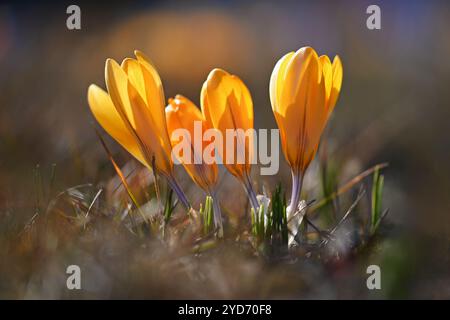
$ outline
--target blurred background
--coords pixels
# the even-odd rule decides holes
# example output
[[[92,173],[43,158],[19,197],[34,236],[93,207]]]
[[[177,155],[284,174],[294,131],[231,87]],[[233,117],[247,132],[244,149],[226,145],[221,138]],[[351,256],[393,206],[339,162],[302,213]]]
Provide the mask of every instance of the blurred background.
[[[212,68],[219,67],[240,76],[250,89],[254,102],[255,124],[256,128],[276,128],[270,105],[268,89],[270,75],[277,60],[286,53],[307,45],[314,47],[319,54],[339,55],[343,61],[344,79],[341,95],[325,134],[328,157],[340,164],[342,181],[379,162],[389,162],[385,172],[384,206],[390,208],[389,219],[395,239],[380,258],[395,271],[386,271],[386,292],[369,297],[450,298],[450,137],[449,132],[450,106],[450,4],[445,1],[155,1],[108,2],[67,1],[35,3],[26,1],[17,3],[2,2],[0,6],[0,208],[2,232],[6,233],[6,221],[19,229],[33,216],[36,165],[44,176],[50,176],[55,163],[55,191],[86,183],[98,184],[116,175],[95,134],[96,124],[88,108],[86,96],[88,85],[94,82],[104,88],[104,64],[106,58],[122,59],[133,55],[134,48],[143,51],[153,60],[160,73],[167,98],[180,92],[198,104],[202,84]],[[3,273],[0,277],[0,297],[62,297],[58,292],[30,290],[28,276],[18,277],[17,283],[8,282]],[[325,284],[313,294],[291,294],[287,297],[327,297],[334,298],[357,297],[361,288],[351,291],[339,290],[339,283],[344,283],[347,276],[341,276],[335,286]],[[81,30],[68,30],[66,9],[72,3],[81,7]],[[366,9],[372,3],[381,7],[381,30],[368,30]],[[272,177],[254,177],[261,184],[281,181],[289,189],[289,170],[283,158],[279,174]],[[224,177],[222,189],[235,192],[236,199],[224,206],[241,206],[245,197],[231,177]],[[131,158],[105,134],[105,138],[119,164],[123,165]],[[237,297],[230,290],[210,297]],[[313,168],[306,187],[314,188]],[[185,185],[190,184],[181,169],[179,174]],[[188,190],[189,196],[201,198],[196,190]],[[94,292],[91,297],[109,297]],[[29,265],[33,261],[19,260]],[[12,268],[2,265],[4,271]],[[22,287],[13,291],[15,285]]]

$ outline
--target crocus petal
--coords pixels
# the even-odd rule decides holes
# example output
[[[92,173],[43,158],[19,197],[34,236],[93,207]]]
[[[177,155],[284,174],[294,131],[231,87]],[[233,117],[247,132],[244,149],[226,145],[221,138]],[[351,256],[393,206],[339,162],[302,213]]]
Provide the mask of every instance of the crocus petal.
[[[293,96],[291,104],[286,107],[286,113],[283,119],[283,126],[286,138],[285,145],[288,161],[292,167],[302,170],[309,164],[309,159],[306,158],[306,151],[309,144],[308,140],[312,138],[313,131],[317,132],[320,125],[317,121],[325,111],[324,101],[321,105],[317,104],[319,100],[323,100],[324,92],[320,95],[318,91],[318,85],[319,79],[318,75],[319,65],[318,59],[311,57],[307,67],[303,72],[302,81],[298,88],[297,92]]]
[[[165,100],[163,88],[161,79],[156,69],[150,59],[141,52],[136,49],[135,55],[141,67],[142,72],[144,79],[147,97],[147,102],[153,113],[157,113],[156,118],[157,116],[158,121],[165,119],[164,106],[165,108]],[[162,108],[159,107],[156,111],[156,106],[162,106]],[[164,123],[166,121],[160,121]]]
[[[289,62],[295,53],[296,52],[290,52],[282,57],[275,66],[270,79],[270,90],[269,90],[272,107],[274,112],[277,112],[284,115],[285,110],[281,110],[280,100],[286,72],[287,66]]]
[[[329,113],[331,113],[336,103],[341,89],[343,76],[343,70],[342,63],[339,57],[340,56],[335,56],[334,60],[333,58],[332,71],[333,75],[332,88],[330,96],[329,109]]]
[[[169,134],[173,146],[179,143],[178,139],[172,138],[172,133],[176,130],[182,128],[188,131],[190,133],[182,138],[185,139],[190,143],[191,149],[191,157],[189,160],[182,163],[188,173],[195,182],[203,189],[209,193],[211,193],[216,183],[218,172],[217,164],[206,164],[203,159],[203,151],[207,142],[202,141],[198,148],[194,139],[202,139],[202,137],[195,137],[195,122],[201,123],[202,133],[209,128],[199,109],[188,99],[178,94],[174,99],[169,99],[169,103],[165,110]],[[202,163],[195,163],[196,160]]]
[[[321,56],[320,56],[319,60],[322,66],[322,69],[324,80],[326,90],[326,94],[327,104],[330,99],[331,92],[333,79],[331,62],[328,56],[324,55],[323,55]],[[328,105],[326,109],[329,109]]]
[[[165,116],[165,98],[162,83],[159,74],[150,59],[141,52],[136,50],[135,53],[137,59],[140,64],[145,84],[147,99],[147,104],[159,134],[160,141],[164,148],[167,154],[171,154],[170,141],[167,131],[167,128]]]
[[[88,87],[88,103],[94,116],[99,123],[106,131],[112,137],[123,147],[142,163],[147,166],[143,155],[133,136],[124,123],[111,100],[110,95],[99,87],[93,84]]]
[[[147,104],[147,99],[146,88],[143,74],[141,70],[141,65],[137,60],[129,58],[125,58],[122,63],[121,66],[127,75],[130,82],[132,84],[146,104]]]
[[[126,125],[129,125],[131,130],[135,129],[134,118],[130,102],[128,95],[128,79],[127,75],[123,69],[119,66],[115,60],[111,59],[107,59],[105,69],[105,75],[106,85],[110,96],[113,103],[123,120]]]
[[[205,81],[202,86],[200,99],[201,103],[201,111],[205,120],[208,124],[208,126],[212,128],[214,127],[212,121],[210,111],[210,109],[207,97],[207,81]]]
[[[284,80],[284,84],[282,89],[280,103],[286,107],[294,103],[299,90],[301,89],[301,84],[307,83],[303,81],[303,77],[305,76],[305,72],[309,69],[309,65],[313,57],[317,58],[317,53],[310,47],[305,47],[298,50],[292,57],[286,67],[286,72]]]
[[[318,148],[321,136],[326,124],[328,117],[326,90],[326,82],[322,74],[316,79],[312,80],[318,82],[312,90],[311,97],[306,113],[307,121],[304,152],[305,152],[305,158],[303,164],[303,171],[307,168],[314,157]],[[320,63],[317,68],[321,68]]]
[[[171,148],[162,144],[159,136],[160,132],[158,130],[150,111],[146,105],[143,99],[134,86],[129,81],[128,86],[129,96],[131,104],[133,110],[134,122],[136,125],[136,132],[145,149],[145,151],[150,163],[154,160],[157,168],[163,173],[168,176],[171,175],[172,169],[172,164],[170,156]]]
[[[253,104],[249,90],[237,76],[231,75],[224,71],[219,69],[215,69],[211,73],[207,81],[207,94],[209,113],[213,126],[218,129],[225,132],[226,129],[241,129],[246,130],[253,127]]]

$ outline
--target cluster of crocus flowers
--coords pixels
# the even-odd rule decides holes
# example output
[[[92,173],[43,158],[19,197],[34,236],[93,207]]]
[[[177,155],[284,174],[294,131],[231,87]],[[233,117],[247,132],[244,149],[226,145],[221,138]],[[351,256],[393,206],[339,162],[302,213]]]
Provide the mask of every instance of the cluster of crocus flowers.
[[[221,69],[213,69],[202,86],[200,98],[201,110],[187,98],[178,95],[166,104],[161,80],[154,66],[141,52],[135,51],[136,59],[126,58],[121,65],[111,59],[107,59],[105,74],[107,92],[94,84],[88,88],[88,100],[92,113],[103,128],[129,152],[145,166],[155,170],[163,176],[185,206],[190,209],[189,203],[174,177],[173,168],[174,150],[181,140],[188,141],[189,156],[182,155],[179,160],[195,183],[213,198],[215,226],[222,233],[222,219],[216,192],[218,173],[217,162],[205,160],[204,148],[210,146],[203,138],[196,136],[196,125],[200,125],[200,133],[213,129],[223,140],[220,148],[213,148],[214,159],[217,151],[226,169],[242,183],[255,212],[259,211],[259,204],[250,179],[252,158],[254,154],[253,102],[250,92],[241,79]],[[287,214],[291,215],[297,211],[304,174],[316,154],[322,133],[335,106],[342,84],[343,70],[338,56],[331,62],[327,55],[319,56],[311,47],[304,47],[295,52],[288,53],[277,62],[270,79],[270,99],[277,124],[280,130],[282,149],[292,173],[292,194]],[[229,130],[235,134],[229,135]]]
[[[137,50],[135,53],[136,59],[126,58],[121,65],[111,59],[106,60],[105,79],[108,93],[96,85],[91,85],[88,90],[88,102],[94,116],[104,129],[129,152],[145,166],[156,171],[166,178],[168,183],[176,193],[180,201],[185,207],[190,208],[190,204],[174,177],[173,170],[173,162],[171,156],[171,145],[167,130],[165,115],[165,101],[162,83],[158,73],[150,60]]]
[[[205,161],[203,154],[203,150],[207,149],[207,141],[198,139],[195,126],[198,125],[201,134],[210,128],[207,122],[204,118],[200,110],[192,101],[181,95],[177,95],[175,98],[171,98],[165,110],[168,132],[170,137],[171,143],[174,148],[182,143],[182,139],[189,147],[188,154],[181,154],[178,160],[181,162],[187,172],[194,182],[213,198],[214,214],[214,220],[215,226],[221,234],[222,228],[222,218],[218,199],[216,193],[216,186],[218,175],[218,167],[216,162]],[[211,157],[214,157],[215,153],[213,150]]]
[[[251,164],[253,153],[253,140],[251,135],[246,139],[244,133],[249,130],[253,134],[253,103],[249,90],[239,77],[232,75],[221,69],[217,68],[211,71],[203,85],[201,92],[201,107],[204,117],[211,127],[219,131],[224,139],[224,147],[218,150],[220,156],[226,169],[242,183],[250,201],[251,205],[256,212],[259,206],[250,178]],[[231,136],[227,135],[227,130],[233,130],[236,134]],[[231,138],[234,141],[226,141]]]
[[[274,115],[280,131],[283,152],[292,172],[292,194],[288,210],[291,215],[296,211],[299,201],[303,177],[309,165],[313,159],[317,151],[322,133],[325,127],[330,115],[334,108],[342,85],[343,72],[342,63],[337,55],[331,64],[329,56],[324,55],[319,57],[314,49],[310,47],[303,47],[297,51],[286,54],[277,62],[270,79],[270,98]]]

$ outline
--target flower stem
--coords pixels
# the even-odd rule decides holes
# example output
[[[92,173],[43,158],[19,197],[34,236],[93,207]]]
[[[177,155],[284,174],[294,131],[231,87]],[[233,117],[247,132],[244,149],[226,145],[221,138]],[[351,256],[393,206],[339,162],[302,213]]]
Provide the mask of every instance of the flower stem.
[[[299,203],[303,180],[303,174],[300,172],[291,171],[292,175],[292,190],[290,203],[287,212],[288,216],[294,214],[297,208]]]
[[[218,235],[220,238],[223,237],[223,225],[221,212],[220,205],[219,201],[215,192],[211,192],[210,195],[213,200],[214,221],[215,227],[218,231]]]
[[[172,176],[167,176],[166,178],[169,185],[175,193],[176,193],[178,198],[184,207],[189,210],[191,207],[191,206],[186,196],[177,182]]]
[[[253,208],[255,212],[259,212],[259,206],[256,195],[249,177],[247,173],[244,177],[243,181],[243,185],[248,197],[250,201],[250,203]]]

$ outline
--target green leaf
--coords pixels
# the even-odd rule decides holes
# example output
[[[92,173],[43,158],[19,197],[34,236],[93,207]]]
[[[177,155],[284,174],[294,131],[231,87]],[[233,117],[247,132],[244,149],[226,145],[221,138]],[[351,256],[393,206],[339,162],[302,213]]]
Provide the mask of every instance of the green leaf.
[[[382,212],[382,195],[384,184],[384,176],[380,174],[380,170],[378,168],[374,173],[372,188],[371,219],[371,233],[375,232],[379,224],[381,218]]]

